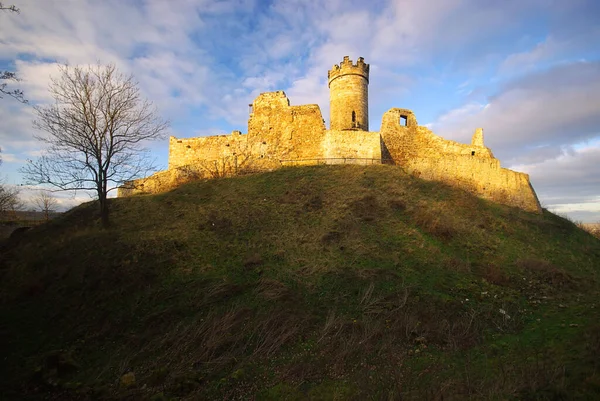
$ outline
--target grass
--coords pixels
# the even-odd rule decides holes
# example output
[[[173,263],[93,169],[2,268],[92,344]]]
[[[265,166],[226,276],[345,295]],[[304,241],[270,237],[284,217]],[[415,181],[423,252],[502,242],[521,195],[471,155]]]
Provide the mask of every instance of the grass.
[[[600,241],[571,223],[546,211],[540,216],[488,202],[441,184],[419,180],[392,166],[317,166],[281,169],[270,173],[191,183],[164,194],[112,200],[112,228],[102,231],[93,204],[82,206],[5,244],[0,261],[0,350],[5,357],[0,373],[0,388],[7,397],[37,399],[345,399],[594,399],[600,396],[598,278],[600,262]]]

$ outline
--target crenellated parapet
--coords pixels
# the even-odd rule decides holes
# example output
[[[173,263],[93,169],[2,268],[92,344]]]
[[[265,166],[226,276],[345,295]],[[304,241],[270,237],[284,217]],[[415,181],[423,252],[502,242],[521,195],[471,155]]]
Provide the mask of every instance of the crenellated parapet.
[[[359,57],[355,65],[352,61],[348,56],[344,56],[343,61],[339,65],[337,64],[333,65],[332,69],[328,71],[328,85],[331,86],[331,82],[335,79],[341,76],[348,75],[356,75],[361,76],[366,79],[368,84],[369,78],[369,64],[366,64],[363,57]]]

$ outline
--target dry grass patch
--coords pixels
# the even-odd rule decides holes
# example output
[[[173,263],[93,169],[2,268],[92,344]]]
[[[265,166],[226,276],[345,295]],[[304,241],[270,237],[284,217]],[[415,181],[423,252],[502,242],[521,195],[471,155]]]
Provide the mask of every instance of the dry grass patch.
[[[263,299],[271,302],[292,303],[295,301],[299,301],[297,293],[293,291],[287,286],[278,280],[267,278],[261,278],[258,283],[255,290],[258,295]]]
[[[413,222],[425,232],[443,241],[449,241],[467,230],[464,224],[450,211],[444,203],[434,203],[426,201],[421,201],[408,211],[411,216]]]
[[[353,214],[360,219],[365,222],[370,222],[374,221],[378,218],[381,218],[384,214],[384,209],[381,208],[378,201],[376,197],[372,195],[368,195],[353,201],[350,205],[350,209]]]
[[[571,274],[547,261],[540,259],[529,258],[525,259],[520,259],[516,261],[516,265],[539,279],[544,283],[548,284],[556,288],[573,288],[576,284],[576,279]]]

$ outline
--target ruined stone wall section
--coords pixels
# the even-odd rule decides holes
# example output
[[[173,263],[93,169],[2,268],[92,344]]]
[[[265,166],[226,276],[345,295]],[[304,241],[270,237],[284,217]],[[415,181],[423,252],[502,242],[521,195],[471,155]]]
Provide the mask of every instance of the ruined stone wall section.
[[[445,155],[440,158],[429,157],[412,160],[404,167],[410,172],[423,179],[441,181],[456,187],[462,188],[481,197],[499,203],[517,207],[531,212],[542,212],[535,192],[531,188],[528,175],[500,167],[499,161],[487,161],[483,159],[470,158],[459,155]]]
[[[436,135],[426,127],[418,126],[415,118],[411,111],[404,109],[398,109],[394,108],[384,114],[380,133],[382,137],[383,147],[382,153],[388,155],[398,164],[405,164],[410,160],[426,157],[436,157],[441,154],[454,155],[464,155],[472,158],[495,159],[490,149],[484,146],[469,144],[464,144],[449,140],[444,139]],[[401,125],[402,115],[408,115],[408,126]],[[481,136],[481,144],[483,144],[483,139]]]
[[[321,157],[321,146],[325,133],[325,124],[319,106],[315,105],[290,106],[289,100],[283,91],[260,94],[252,104],[252,110],[248,123],[248,134],[242,135],[238,130],[229,135],[223,135],[183,139],[171,137],[169,143],[169,169],[201,164],[210,169],[213,164],[226,162],[232,164],[234,160],[240,163],[251,158],[251,164],[258,168],[276,167],[281,159],[301,159]]]
[[[251,141],[258,144],[255,149],[261,152],[258,157],[277,160],[315,158],[319,156],[320,148],[325,132],[325,125],[319,105],[290,106],[287,97],[283,91],[268,93],[263,93],[253,101],[252,113],[248,122],[248,134]]]
[[[242,135],[238,130],[229,135],[222,135],[205,137],[187,138],[178,138],[171,136],[169,140],[169,157],[168,168],[171,169],[194,164],[204,160],[218,160],[224,158],[231,157],[247,149],[250,143],[247,135]]]
[[[148,177],[127,182],[122,186],[118,188],[117,197],[123,197],[142,194],[152,194],[164,192],[174,189],[183,184],[203,177],[196,172],[191,171],[185,167],[179,167],[158,172]]]
[[[354,65],[347,55],[339,65],[334,65],[328,73],[328,83],[330,90],[330,126],[331,130],[346,130],[355,129],[365,131],[369,131],[368,97],[369,65],[360,57]]]
[[[483,130],[483,128],[477,128],[474,133],[472,137],[471,145],[474,146],[480,147],[484,147]]]
[[[482,132],[477,132],[475,143],[469,145],[443,139],[425,127],[419,126],[400,126],[398,109],[392,109],[384,115],[381,133],[384,148],[382,152],[390,156],[396,164],[403,166],[406,170],[424,179],[441,181],[467,190],[489,200],[535,212],[542,212],[537,197],[530,184],[528,175],[503,168],[488,148],[481,146],[483,142]]]

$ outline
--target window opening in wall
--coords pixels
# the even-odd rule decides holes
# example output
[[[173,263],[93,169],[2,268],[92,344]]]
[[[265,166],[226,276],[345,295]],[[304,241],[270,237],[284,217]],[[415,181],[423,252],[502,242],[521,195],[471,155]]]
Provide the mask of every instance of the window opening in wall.
[[[253,112],[253,104],[249,104],[248,107],[249,105],[249,114],[252,114]]]
[[[400,125],[403,126],[407,126],[407,116],[403,115],[401,115],[400,118]]]
[[[473,157],[475,155],[475,151],[472,151],[471,154]]]
[[[355,123],[356,121],[356,115],[355,111],[352,111],[352,122]]]

